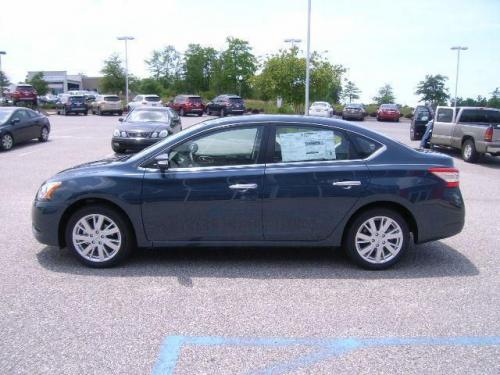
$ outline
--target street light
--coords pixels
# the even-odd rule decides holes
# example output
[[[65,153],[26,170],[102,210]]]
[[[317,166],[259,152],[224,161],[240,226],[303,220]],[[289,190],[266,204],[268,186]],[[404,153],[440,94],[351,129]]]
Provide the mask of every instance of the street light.
[[[292,49],[295,48],[296,44],[300,43],[303,41],[300,39],[292,38],[288,38],[283,41],[286,43],[291,43],[291,47]]]
[[[239,95],[241,98],[241,90],[242,82],[244,77],[241,75],[239,75],[236,77],[239,85]]]
[[[127,42],[130,40],[134,40],[135,38],[131,36],[120,36],[122,37],[117,37],[117,40],[121,40],[125,41],[125,71],[126,91],[126,103],[128,106],[129,101],[129,97],[128,80],[128,59]]]
[[[2,70],[1,59],[2,55],[6,55],[6,52],[4,51],[0,51],[0,72],[4,72]],[[3,97],[3,86],[1,80],[0,83],[0,96]]]
[[[463,51],[468,50],[468,47],[464,46],[455,46],[451,47],[451,50],[456,50],[457,52],[457,61],[456,76],[454,102],[454,106],[456,109],[457,103],[457,95],[458,85],[459,73],[460,55],[460,51]]]
[[[309,94],[310,72],[310,39],[311,17],[311,0],[308,0],[307,33],[307,37],[306,60],[306,73],[305,96],[305,115],[308,116],[309,114]]]

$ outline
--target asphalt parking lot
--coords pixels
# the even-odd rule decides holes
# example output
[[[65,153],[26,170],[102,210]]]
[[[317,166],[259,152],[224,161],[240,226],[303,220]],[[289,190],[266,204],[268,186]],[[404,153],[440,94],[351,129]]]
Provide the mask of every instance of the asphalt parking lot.
[[[461,186],[466,204],[466,224],[463,233],[449,239],[416,246],[391,270],[379,272],[364,271],[353,265],[342,253],[321,249],[180,249],[137,251],[130,260],[120,267],[102,270],[85,268],[65,249],[44,246],[36,242],[31,233],[30,205],[40,184],[58,171],[80,163],[113,156],[109,141],[118,118],[111,116],[55,116],[50,117],[52,131],[49,143],[26,143],[0,155],[1,196],[0,201],[0,336],[0,373],[7,374],[324,374],[402,373],[406,374],[463,373],[500,374],[500,232],[497,227],[500,222],[500,158],[489,157],[475,165],[463,163],[458,153],[449,151],[461,173]],[[409,122],[386,123],[365,120],[362,124],[413,146],[419,143],[409,141]],[[198,117],[182,118],[185,127],[200,121]]]

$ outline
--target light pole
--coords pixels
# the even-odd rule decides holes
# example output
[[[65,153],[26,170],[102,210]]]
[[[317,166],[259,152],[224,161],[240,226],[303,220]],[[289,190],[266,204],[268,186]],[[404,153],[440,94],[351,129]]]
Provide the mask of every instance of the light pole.
[[[305,115],[308,116],[309,114],[309,94],[310,72],[310,37],[311,15],[311,0],[308,0],[308,5],[307,28],[307,37],[306,60],[306,73],[305,96]]]
[[[239,86],[239,95],[241,98],[241,94],[242,82],[244,77],[242,75],[238,75],[237,78],[237,79]]]
[[[129,98],[128,79],[128,57],[127,42],[130,40],[134,40],[135,38],[131,36],[120,36],[122,37],[117,37],[118,40],[122,40],[125,41],[125,76],[126,96],[126,104],[127,106],[129,102]]]
[[[468,47],[464,46],[454,46],[450,48],[452,49],[450,50],[456,50],[457,52],[457,59],[456,78],[455,87],[454,104],[455,109],[457,105],[457,95],[458,87],[459,73],[460,55],[460,51],[464,51],[468,49]]]
[[[288,38],[283,41],[286,43],[290,43],[292,49],[295,48],[296,44],[300,43],[303,41],[300,39],[292,38]]]
[[[1,60],[2,55],[6,55],[6,52],[4,51],[0,51],[0,72],[2,72],[3,74]],[[3,97],[3,85],[1,81],[0,82],[0,97]]]

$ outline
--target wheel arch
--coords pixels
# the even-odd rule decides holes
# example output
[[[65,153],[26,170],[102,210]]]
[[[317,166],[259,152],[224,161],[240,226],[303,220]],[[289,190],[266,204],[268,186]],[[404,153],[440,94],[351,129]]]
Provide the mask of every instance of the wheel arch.
[[[389,209],[394,211],[400,214],[405,220],[408,225],[410,231],[413,235],[415,243],[418,243],[418,225],[416,220],[414,216],[408,208],[401,204],[396,202],[390,201],[379,201],[377,202],[372,202],[364,205],[358,208],[350,217],[343,229],[342,238],[342,243],[344,243],[348,232],[350,227],[356,218],[363,213],[371,209],[378,208]]]
[[[101,198],[83,198],[73,203],[67,207],[60,219],[58,229],[58,241],[61,248],[66,246],[65,235],[65,230],[69,220],[75,212],[83,207],[94,204],[98,204],[112,209],[119,213],[129,226],[130,231],[132,238],[132,243],[137,247],[137,238],[135,228],[129,217],[126,213],[120,206],[113,202],[109,200]]]

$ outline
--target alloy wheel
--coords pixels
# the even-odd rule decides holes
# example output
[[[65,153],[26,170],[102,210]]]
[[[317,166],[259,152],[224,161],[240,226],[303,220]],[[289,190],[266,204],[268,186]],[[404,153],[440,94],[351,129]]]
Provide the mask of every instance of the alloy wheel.
[[[359,255],[367,262],[375,264],[382,264],[391,260],[398,255],[403,246],[404,237],[402,229],[398,223],[391,218],[384,216],[377,216],[368,219],[360,226],[355,236],[355,248]]]
[[[91,214],[83,217],[77,221],[73,228],[72,235],[72,239],[73,245],[76,250],[83,258],[93,262],[104,262],[109,260],[117,255],[122,245],[122,237],[120,229],[112,219],[102,214]]]
[[[10,134],[6,134],[1,138],[2,148],[5,150],[9,150],[12,148],[13,144],[13,139],[11,135]]]
[[[41,136],[41,140],[43,141],[47,141],[49,136],[49,133],[47,128],[45,126],[43,129],[42,127]]]

